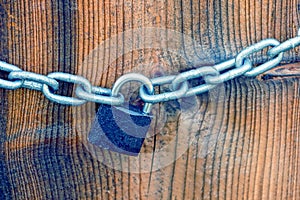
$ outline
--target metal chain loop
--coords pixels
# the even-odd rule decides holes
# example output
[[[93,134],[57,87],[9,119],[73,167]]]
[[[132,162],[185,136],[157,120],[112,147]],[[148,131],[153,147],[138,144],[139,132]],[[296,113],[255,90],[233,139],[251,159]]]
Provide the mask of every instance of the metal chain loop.
[[[118,94],[120,95],[116,97],[112,97],[111,94],[111,90],[104,88],[96,87],[92,87],[91,93],[84,90],[81,86],[78,86],[75,91],[77,97],[84,100],[97,103],[113,105],[116,106],[121,105],[125,102],[124,97],[122,94]]]
[[[196,69],[184,72],[180,74],[172,81],[172,85],[173,89],[176,89],[182,82],[197,78],[208,76],[217,76],[219,75],[219,71],[217,71],[214,67],[208,66],[207,67],[203,67]],[[214,88],[217,85],[213,84],[203,84],[198,86],[191,88],[190,87],[186,93],[185,92],[185,97],[194,96],[192,95],[200,94],[206,92],[210,89]]]
[[[221,72],[225,70],[227,70],[235,66],[235,59],[233,59],[235,58],[231,59],[227,61],[223,62],[219,64],[217,64],[213,67],[218,71]]]
[[[211,84],[218,84],[223,83],[227,81],[231,80],[244,74],[248,71],[252,69],[252,65],[250,60],[247,58],[246,57],[245,62],[241,67],[236,68],[224,73],[219,75],[220,76],[205,76],[204,79],[206,83]],[[233,68],[234,64],[234,62],[232,66]]]
[[[23,80],[7,81],[9,80],[0,79],[0,88],[9,89],[9,90],[13,90],[17,89],[21,87],[24,81]],[[13,65],[6,63],[2,61],[0,61],[0,69],[1,71],[10,72],[8,73],[15,71],[22,71],[21,69]]]
[[[112,90],[107,88],[92,86],[88,80],[80,76],[58,72],[51,73],[46,76],[22,70],[16,66],[0,61],[0,71],[8,72],[8,79],[0,79],[0,88],[13,90],[21,87],[41,91],[50,100],[60,104],[80,106],[88,101],[104,104],[108,104],[118,106],[124,104],[124,96],[118,92],[123,83],[137,80],[144,83],[140,88],[140,96],[146,103],[145,111],[148,112],[152,104],[200,94],[206,92],[215,87],[219,84],[230,80],[240,76],[254,77],[267,71],[278,65],[282,61],[283,53],[300,46],[300,29],[298,29],[297,36],[281,43],[275,39],[265,39],[242,50],[236,57],[213,66],[202,67],[181,73],[177,75],[173,75],[157,77],[150,80],[146,77],[140,74],[127,74],[120,77],[114,85]],[[75,92],[76,97],[72,97],[62,96],[54,93],[49,89],[52,88],[55,92],[59,87],[59,81],[63,81],[76,85]],[[271,59],[254,68],[248,57],[260,51],[268,47],[267,56]],[[170,92],[166,92],[154,94],[153,86],[170,85]],[[188,82],[189,80],[202,77],[206,83],[193,87],[189,88]],[[147,90],[145,87],[147,84]]]
[[[267,47],[272,47],[277,46],[281,43],[280,42],[274,39],[266,39],[257,43],[246,48],[239,53],[236,58],[236,67],[241,67],[243,64],[246,58],[247,57],[262,50]],[[244,75],[250,77],[254,77],[267,71],[276,66],[281,62],[283,57],[283,53],[280,53],[277,57],[265,63],[260,65],[245,73]]]
[[[271,57],[275,57],[275,56],[280,54],[280,53],[288,51],[300,45],[300,36],[293,38],[286,41],[277,46],[274,47],[268,50],[267,54]]]
[[[152,78],[151,81],[154,86],[160,86],[172,83],[172,81],[177,77],[174,75],[166,75],[168,76],[163,76]]]
[[[148,103],[156,103],[168,101],[178,99],[184,96],[186,93],[188,89],[188,85],[186,81],[184,81],[181,87],[170,92],[165,92],[161,94],[154,94],[152,95],[147,92],[143,86],[140,89],[140,96],[142,100]],[[164,77],[158,77],[150,80],[152,81],[153,86],[158,86],[172,83],[173,79],[177,77],[175,76],[168,76]]]
[[[18,80],[23,81],[23,83],[22,87],[28,88],[29,89],[42,90],[43,83],[51,87],[52,89],[57,90],[59,86],[59,84],[55,79],[42,75],[30,72],[20,71],[14,71],[10,73],[8,77],[11,80]]]
[[[48,74],[48,77],[58,80],[63,81],[69,83],[78,84],[79,86],[85,88],[83,89],[90,93],[91,93],[92,87],[89,81],[86,79],[80,76],[73,75],[65,73],[57,72],[52,73]],[[72,97],[68,97],[54,94],[55,93],[50,92],[48,85],[44,84],[42,90],[43,94],[50,100],[60,104],[77,106],[81,105],[87,102],[84,100]]]

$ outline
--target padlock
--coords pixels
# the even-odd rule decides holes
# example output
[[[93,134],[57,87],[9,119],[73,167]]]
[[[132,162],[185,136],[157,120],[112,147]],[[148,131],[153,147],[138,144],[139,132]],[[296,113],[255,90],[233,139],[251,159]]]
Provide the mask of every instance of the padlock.
[[[100,148],[132,156],[137,156],[141,149],[145,138],[152,120],[151,111],[151,104],[145,103],[143,111],[137,106],[129,104],[124,104],[121,106],[115,106],[104,104],[102,104],[99,108],[95,118],[94,123],[88,137],[88,141],[94,145]],[[144,76],[139,74],[131,73],[132,74],[127,74],[118,79],[113,87],[111,96],[116,97],[119,93],[121,86],[125,83],[129,81],[138,81],[143,83],[147,88],[149,93],[153,94],[154,90],[153,86],[151,82],[148,78]]]

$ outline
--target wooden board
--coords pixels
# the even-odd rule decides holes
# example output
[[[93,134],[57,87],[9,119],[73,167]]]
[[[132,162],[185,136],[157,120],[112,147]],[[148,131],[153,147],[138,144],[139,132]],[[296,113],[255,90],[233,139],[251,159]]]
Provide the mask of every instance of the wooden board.
[[[11,199],[46,199],[75,199],[79,198],[98,199],[275,199],[300,199],[299,152],[299,130],[300,122],[299,99],[300,85],[299,78],[273,80],[237,79],[220,86],[216,91],[191,99],[196,103],[191,116],[188,109],[179,108],[175,101],[156,107],[168,113],[164,118],[156,117],[151,130],[155,135],[147,140],[141,151],[150,153],[150,159],[139,158],[140,166],[119,157],[109,156],[116,166],[108,167],[103,161],[99,161],[86,149],[84,139],[94,114],[95,105],[90,103],[79,108],[64,106],[50,102],[39,92],[22,89],[15,91],[1,90],[0,145],[1,150],[0,197]],[[175,73],[197,66],[211,65],[234,57],[241,49],[262,39],[270,37],[283,41],[296,35],[299,24],[299,2],[295,0],[271,0],[253,1],[249,0],[209,1],[182,0],[178,1],[136,1],[125,1],[33,0],[9,1],[0,1],[0,58],[25,70],[43,74],[59,71],[82,75],[98,86],[111,87],[117,78],[126,72],[146,70],[143,74],[152,76],[156,73]],[[123,32],[149,26],[159,28],[174,30],[192,38],[195,43],[187,43],[187,38],[183,37],[176,43],[188,54],[185,60],[175,55],[181,50],[170,55],[159,49],[143,49],[126,52],[128,48],[138,41],[116,42],[108,39]],[[167,146],[176,161],[153,172],[138,173],[126,172],[126,169],[137,169],[141,166],[151,167],[165,159],[156,152]],[[283,63],[293,63],[300,60],[298,48],[284,54]],[[189,147],[182,155],[178,155],[185,146],[183,141],[177,139],[183,134],[196,136]],[[86,60],[98,46],[100,62],[85,64]],[[63,85],[59,93],[71,96],[73,92],[73,85]],[[251,58],[257,63],[266,61],[265,50]],[[165,46],[159,39],[164,36],[153,33],[152,39],[156,38],[154,46]],[[112,42],[106,44],[107,51],[101,51],[102,42],[107,40]],[[112,59],[121,52],[122,56],[116,60]],[[132,39],[141,39],[132,32]],[[113,169],[120,166],[124,171]]]

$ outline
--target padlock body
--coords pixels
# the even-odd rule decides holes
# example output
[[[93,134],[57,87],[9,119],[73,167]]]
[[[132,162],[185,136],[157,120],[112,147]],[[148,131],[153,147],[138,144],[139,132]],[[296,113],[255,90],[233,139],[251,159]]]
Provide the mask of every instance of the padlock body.
[[[119,107],[107,105],[101,105],[98,110],[95,118],[94,123],[88,136],[88,141],[94,145],[100,148],[109,150],[124,154],[133,156],[137,156],[140,151],[148,130],[151,123],[152,117],[151,115],[143,113],[139,110],[141,109],[136,106],[130,105]]]

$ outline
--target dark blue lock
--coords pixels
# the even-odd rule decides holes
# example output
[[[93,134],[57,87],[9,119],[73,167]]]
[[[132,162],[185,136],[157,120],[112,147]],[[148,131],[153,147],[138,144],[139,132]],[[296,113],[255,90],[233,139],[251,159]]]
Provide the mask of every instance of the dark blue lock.
[[[133,156],[137,156],[141,149],[148,130],[152,121],[152,117],[150,113],[151,109],[151,104],[145,103],[144,109],[142,111],[139,107],[129,104],[125,104],[121,106],[114,106],[103,104],[99,108],[95,118],[94,123],[88,137],[88,141],[98,147],[116,152]],[[149,92],[153,94],[154,90],[153,86],[150,80],[146,77],[142,75],[138,74],[131,73],[123,76],[117,80],[112,90],[112,97],[119,95],[119,91],[123,84],[129,81],[138,81],[143,83],[147,87]]]

